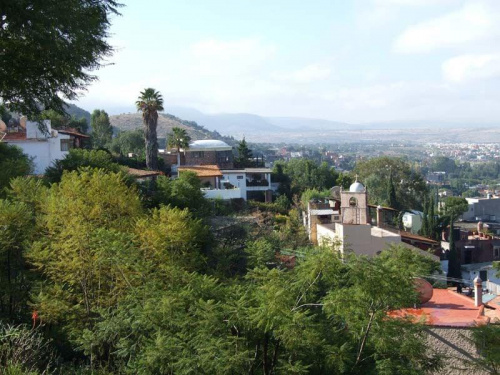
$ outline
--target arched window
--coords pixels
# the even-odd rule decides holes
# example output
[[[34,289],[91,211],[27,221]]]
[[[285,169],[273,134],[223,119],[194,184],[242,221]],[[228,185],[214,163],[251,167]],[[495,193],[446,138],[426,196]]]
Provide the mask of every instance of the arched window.
[[[349,205],[352,207],[356,207],[357,205],[357,199],[355,197],[351,197],[349,200]]]

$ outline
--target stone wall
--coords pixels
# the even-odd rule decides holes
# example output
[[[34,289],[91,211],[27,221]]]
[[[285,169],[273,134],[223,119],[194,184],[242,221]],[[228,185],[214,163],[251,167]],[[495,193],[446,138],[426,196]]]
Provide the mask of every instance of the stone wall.
[[[428,340],[429,348],[443,355],[444,359],[444,368],[434,373],[437,375],[461,375],[466,374],[483,375],[487,375],[488,372],[470,368],[463,360],[472,361],[479,357],[475,346],[468,340],[471,336],[471,330],[466,328],[455,328],[433,327],[428,329]]]

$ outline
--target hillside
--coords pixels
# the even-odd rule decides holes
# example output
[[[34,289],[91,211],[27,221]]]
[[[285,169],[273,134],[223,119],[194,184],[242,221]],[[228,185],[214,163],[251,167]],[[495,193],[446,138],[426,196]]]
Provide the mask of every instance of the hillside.
[[[178,127],[186,129],[186,130],[193,140],[214,139],[222,140],[231,145],[236,145],[236,140],[232,137],[223,136],[216,131],[210,131],[193,121],[186,121],[169,114],[159,114],[157,131],[158,135],[158,138],[166,138],[167,134],[171,132],[173,127]],[[139,113],[125,113],[127,114],[122,114],[110,116],[111,125],[115,128],[122,131],[132,130],[142,128],[142,115]]]

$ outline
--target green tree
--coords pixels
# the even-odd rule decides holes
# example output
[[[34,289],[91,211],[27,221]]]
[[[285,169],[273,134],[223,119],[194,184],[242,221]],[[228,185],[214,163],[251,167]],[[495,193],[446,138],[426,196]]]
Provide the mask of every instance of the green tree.
[[[86,133],[88,129],[88,125],[87,121],[85,117],[76,118],[75,116],[69,116],[66,112],[61,112],[51,109],[42,112],[41,117],[44,121],[46,119],[51,121],[51,127],[54,129],[60,129],[73,128],[83,133]]]
[[[27,242],[31,237],[32,231],[32,219],[31,214],[28,208],[25,204],[0,199],[0,263],[1,267],[0,278],[0,316],[6,317],[10,321],[20,321],[27,318],[29,314],[27,307],[29,287],[29,283],[27,279],[27,268],[25,264],[25,246]]]
[[[390,179],[392,179],[395,191],[395,199],[400,210],[416,209],[421,210],[424,198],[428,195],[428,189],[422,175],[417,171],[411,168],[410,164],[406,161],[400,158],[395,158],[383,156],[360,162],[356,165],[355,170],[359,174],[359,179],[367,188],[370,202],[374,204],[389,204],[391,200],[394,200],[394,195],[391,199],[391,189],[388,189]]]
[[[388,188],[388,198],[387,202],[388,206],[392,208],[399,209],[399,204],[397,200],[395,187],[394,184],[393,180],[392,171],[390,171],[389,174],[388,185],[387,190]]]
[[[45,171],[44,177],[47,182],[54,183],[61,181],[62,176],[65,171],[75,171],[81,168],[87,167],[96,168],[101,168],[107,171],[114,172],[118,172],[122,170],[121,166],[114,162],[112,157],[107,151],[101,150],[71,149],[64,159],[60,159],[54,162],[54,164]]]
[[[455,239],[453,233],[454,222],[458,219],[458,217],[468,210],[468,204],[465,198],[455,197],[448,197],[445,202],[444,213],[448,218],[450,223],[449,240],[448,270],[448,277],[453,278],[461,278],[461,274],[460,263],[457,252],[455,244]]]
[[[96,109],[92,112],[91,117],[92,141],[94,148],[103,148],[107,146],[111,141],[113,133],[112,127],[110,123],[108,114],[103,110]]]
[[[45,280],[35,290],[33,294],[34,304],[44,322],[61,324],[67,331],[71,340],[77,340],[82,333],[83,328],[92,326],[100,310],[113,307],[130,287],[128,275],[136,260],[136,250],[132,245],[131,226],[142,214],[141,202],[135,189],[126,185],[123,174],[88,169],[79,173],[75,171],[64,174],[60,184],[53,184],[43,205],[44,221],[44,235],[34,242],[28,254],[28,259]]]
[[[238,141],[237,152],[237,156],[235,159],[234,164],[235,162],[235,167],[240,168],[244,168],[253,167],[254,165],[252,152],[249,148],[245,138],[243,138],[239,143]]]
[[[145,151],[145,147],[144,136],[143,131],[138,129],[131,131],[125,131],[119,132],[112,140],[110,149],[115,153],[122,155],[127,155],[131,153],[143,155]]]
[[[0,142],[0,198],[5,195],[5,190],[9,185],[10,180],[16,177],[26,175],[32,172],[33,168],[32,162],[28,156],[22,152],[20,148]]]
[[[147,168],[154,170],[158,170],[158,150],[157,131],[158,111],[163,111],[163,99],[161,94],[152,88],[147,88],[141,92],[139,97],[136,102],[137,110],[142,112],[144,131],[146,158],[146,162]]]
[[[0,97],[10,110],[32,117],[39,114],[41,110],[52,109],[64,113],[63,97],[74,100],[78,93],[97,78],[89,72],[99,68],[103,57],[109,56],[112,52],[112,48],[106,41],[110,24],[110,14],[117,14],[118,3],[113,0],[98,0],[90,2],[82,0],[67,1],[49,0],[40,1],[30,0],[24,1],[8,0],[3,2],[0,12],[0,48],[2,52],[0,66],[9,66],[9,69],[0,69]]]
[[[177,165],[180,166],[180,152],[181,148],[185,150],[185,149],[189,148],[189,144],[192,138],[187,133],[186,129],[177,127],[173,127],[172,132],[168,134],[168,147],[172,147],[177,149]]]

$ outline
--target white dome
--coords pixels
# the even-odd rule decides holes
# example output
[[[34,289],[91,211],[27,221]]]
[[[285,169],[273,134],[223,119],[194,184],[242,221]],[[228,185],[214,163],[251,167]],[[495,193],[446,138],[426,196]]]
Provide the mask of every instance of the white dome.
[[[222,141],[218,140],[198,140],[190,143],[189,148],[191,150],[219,150],[224,149],[229,150],[233,149],[228,144]]]
[[[364,192],[365,190],[365,189],[364,185],[356,181],[350,186],[349,191],[352,192]]]

